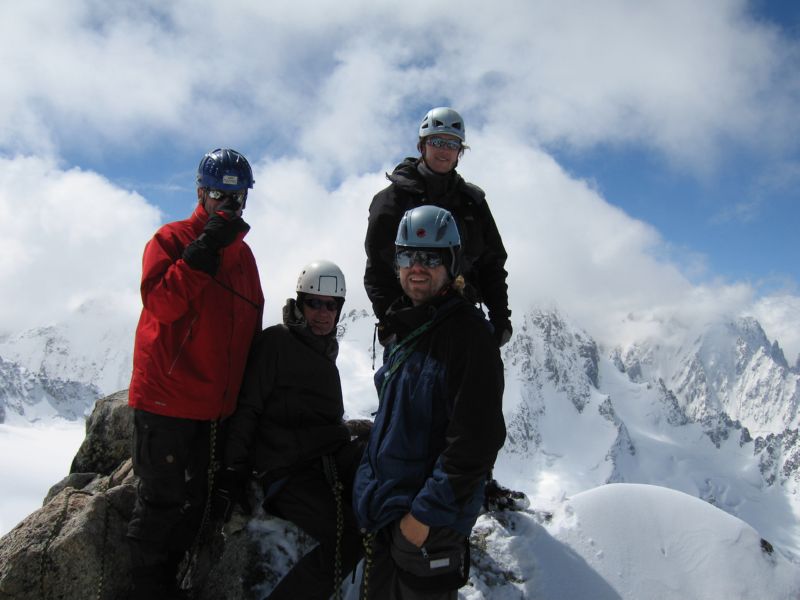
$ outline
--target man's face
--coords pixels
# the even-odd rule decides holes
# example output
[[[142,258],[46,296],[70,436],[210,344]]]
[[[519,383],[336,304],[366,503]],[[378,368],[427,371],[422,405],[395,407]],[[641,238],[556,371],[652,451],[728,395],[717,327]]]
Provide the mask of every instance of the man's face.
[[[423,262],[415,260],[409,267],[398,267],[399,280],[404,293],[410,298],[414,306],[425,303],[439,294],[449,282],[449,278],[446,267],[442,264],[432,267],[424,266]]]
[[[323,336],[330,334],[335,327],[338,308],[338,304],[336,299],[330,296],[307,295],[304,299],[302,305],[302,311],[308,325],[314,335]]]
[[[423,155],[425,162],[430,169],[436,173],[441,174],[445,174],[451,171],[455,166],[458,160],[461,149],[461,142],[456,136],[448,134],[437,134],[424,138]],[[454,142],[458,143],[457,148],[451,143]],[[452,144],[454,147],[447,147]]]
[[[229,198],[229,195],[241,194],[243,192],[224,192],[216,190],[210,190],[206,188],[198,188],[197,192],[199,203],[203,205],[206,211],[209,215],[213,215]],[[243,208],[241,207],[235,211],[237,216],[241,216],[243,212]],[[212,196],[219,196],[215,198]]]

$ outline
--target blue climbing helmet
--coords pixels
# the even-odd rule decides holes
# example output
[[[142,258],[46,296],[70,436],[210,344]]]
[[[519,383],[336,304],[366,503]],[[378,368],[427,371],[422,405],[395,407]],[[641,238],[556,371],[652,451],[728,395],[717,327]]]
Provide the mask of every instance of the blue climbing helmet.
[[[201,159],[197,173],[197,186],[216,190],[233,191],[246,190],[253,187],[254,182],[252,170],[248,162],[244,156],[235,150],[226,148],[216,149],[208,153]]]
[[[412,249],[439,250],[450,257],[449,264],[444,263],[451,277],[457,276],[460,271],[461,240],[457,225],[453,216],[448,210],[434,205],[425,205],[406,211],[400,221],[395,242],[397,252]]]

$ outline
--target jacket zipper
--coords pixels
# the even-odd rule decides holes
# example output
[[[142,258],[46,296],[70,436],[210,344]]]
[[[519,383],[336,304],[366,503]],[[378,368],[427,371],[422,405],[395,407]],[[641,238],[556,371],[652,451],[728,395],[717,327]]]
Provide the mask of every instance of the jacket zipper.
[[[177,362],[181,355],[186,343],[190,337],[192,332],[193,325],[196,321],[198,317],[196,314],[190,323],[186,334],[183,339],[174,359],[167,373],[170,376]]]

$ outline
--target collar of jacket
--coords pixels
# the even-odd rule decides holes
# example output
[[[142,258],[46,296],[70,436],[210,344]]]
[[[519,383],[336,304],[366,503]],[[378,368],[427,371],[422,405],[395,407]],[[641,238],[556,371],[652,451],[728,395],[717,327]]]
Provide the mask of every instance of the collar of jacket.
[[[397,165],[392,173],[386,175],[387,179],[404,191],[416,195],[425,197],[431,202],[435,203],[442,200],[445,195],[459,187],[464,179],[454,170],[447,174],[443,175],[436,174],[427,167],[421,157],[407,157],[401,163]]]
[[[209,218],[209,215],[203,205],[198,202],[189,220],[195,235],[199,236],[203,231],[206,224]],[[235,244],[243,241],[249,230],[238,234],[237,238],[233,243]]]
[[[300,308],[297,304],[295,298],[288,298],[283,308],[283,323],[294,336],[307,346],[326,357],[330,360],[335,363],[338,355],[338,341],[336,337],[337,328],[335,326],[330,334],[323,336],[318,336],[311,331]]]
[[[468,304],[459,293],[451,289],[442,295],[438,296],[423,304],[414,306],[407,296],[403,296],[392,303],[385,315],[393,330],[397,332],[398,338],[401,339],[428,321],[437,318],[441,318],[451,313],[450,307],[460,305],[468,306]]]

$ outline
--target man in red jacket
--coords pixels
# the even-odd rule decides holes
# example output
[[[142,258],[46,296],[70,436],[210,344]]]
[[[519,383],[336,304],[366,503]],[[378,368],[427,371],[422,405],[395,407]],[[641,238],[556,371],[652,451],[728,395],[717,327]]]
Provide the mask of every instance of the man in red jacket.
[[[250,165],[242,154],[230,149],[217,149],[203,156],[197,174],[197,205],[190,218],[162,226],[144,249],[141,289],[143,307],[136,333],[129,403],[134,409],[134,472],[139,478],[137,499],[128,529],[132,562],[132,600],[178,598],[177,567],[201,526],[209,492],[220,422],[234,411],[251,341],[261,327],[264,300],[254,256],[243,239],[250,227],[240,218],[254,180]]]

